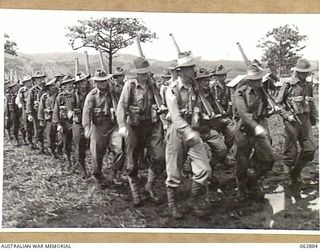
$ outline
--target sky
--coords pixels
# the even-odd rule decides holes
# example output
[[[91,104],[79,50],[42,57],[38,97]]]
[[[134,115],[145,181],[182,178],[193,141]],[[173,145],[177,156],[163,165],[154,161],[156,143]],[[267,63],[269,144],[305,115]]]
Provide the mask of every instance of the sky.
[[[176,58],[177,54],[168,33],[173,33],[181,50],[191,50],[194,55],[200,56],[206,60],[242,60],[241,55],[235,43],[240,42],[248,57],[260,59],[263,53],[262,49],[256,47],[259,39],[265,37],[266,33],[274,28],[287,24],[294,25],[298,27],[301,34],[308,35],[308,40],[304,43],[308,46],[302,51],[303,56],[312,60],[320,59],[320,35],[316,27],[320,22],[320,15],[265,14],[207,14],[199,13],[195,14],[175,13],[153,13],[119,12],[61,11],[18,10],[0,10],[1,30],[9,35],[18,45],[18,52],[29,53],[68,52],[73,51],[65,36],[66,32],[65,26],[76,25],[78,19],[84,19],[106,17],[134,17],[141,18],[150,30],[157,33],[158,39],[152,42],[142,44],[144,53],[147,58],[168,61]],[[118,52],[138,55],[138,50],[135,44]],[[90,54],[97,53],[92,50],[87,50]]]

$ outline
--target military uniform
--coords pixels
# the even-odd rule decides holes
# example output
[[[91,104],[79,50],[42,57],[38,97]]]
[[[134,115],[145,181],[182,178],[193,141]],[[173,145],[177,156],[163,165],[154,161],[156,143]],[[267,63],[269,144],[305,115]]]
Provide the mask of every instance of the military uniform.
[[[55,105],[53,111],[53,121],[56,125],[58,130],[59,125],[63,129],[62,133],[58,131],[61,137],[62,135],[63,148],[64,152],[66,155],[69,166],[70,168],[71,166],[71,161],[72,139],[72,127],[73,123],[71,119],[67,116],[67,110],[71,110],[71,105],[73,98],[73,93],[71,92],[61,92],[56,98]]]
[[[237,115],[236,114],[235,142],[237,149],[236,153],[237,167],[236,175],[238,183],[238,192],[241,197],[251,196],[253,197],[261,198],[262,194],[258,184],[259,179],[266,174],[266,172],[272,169],[274,162],[274,158],[270,141],[268,125],[266,118],[267,114],[268,100],[262,89],[262,84],[255,82],[255,85],[251,84],[249,80],[252,79],[257,80],[262,79],[263,73],[257,67],[251,67],[248,72],[253,72],[254,76],[249,75],[248,79],[244,81],[242,86],[239,86],[235,93],[234,98]],[[250,168],[253,169],[253,173],[247,170]]]
[[[158,115],[152,116],[152,109],[155,104],[155,102],[152,90],[148,82],[144,84],[139,83],[137,79],[126,81],[119,102],[117,112],[117,118],[119,129],[124,128],[128,128],[128,134],[125,139],[126,145],[126,163],[127,173],[133,197],[133,201],[136,206],[141,204],[140,196],[138,191],[137,178],[139,168],[138,163],[139,156],[144,149],[147,148],[147,155],[151,162],[148,172],[148,179],[144,189],[149,193],[151,200],[159,202],[153,189],[157,176],[163,172],[165,165],[165,161],[162,126]],[[149,74],[150,70],[148,61],[143,58],[137,58],[134,62],[136,69],[133,71],[138,74]]]
[[[33,86],[28,92],[27,100],[26,105],[26,113],[28,117],[32,117],[33,128],[34,134],[35,132],[36,139],[40,146],[41,151],[45,150],[44,149],[44,140],[43,136],[44,128],[43,126],[40,126],[37,113],[38,113],[39,104],[41,96],[45,93],[44,89],[39,87],[40,86]],[[32,147],[33,145],[34,144],[29,145]],[[28,119],[30,122],[29,118]]]
[[[111,168],[114,169],[122,168],[124,160],[122,149],[122,138],[119,136],[117,131],[118,127],[116,123],[111,118],[110,106],[112,105],[110,96],[106,93],[102,92],[96,87],[88,93],[84,104],[82,118],[82,124],[85,130],[90,130],[90,148],[92,156],[93,172],[94,177],[99,181],[104,181],[103,179],[102,168],[103,158],[107,148],[109,148],[110,153],[113,155],[113,159]]]
[[[56,124],[52,122],[53,118],[53,113],[55,102],[57,95],[58,94],[53,92],[48,91],[47,93],[43,94],[40,100],[38,112],[38,116],[39,122],[43,124],[45,128],[44,133],[45,131],[46,138],[47,140],[48,148],[53,156],[56,156],[55,152],[56,146]],[[49,81],[46,86],[53,84],[54,79],[50,81]]]
[[[296,77],[292,77],[290,82],[283,84],[282,88],[281,88],[277,99],[278,103],[282,104],[282,114],[284,118],[285,131],[286,133],[284,148],[284,154],[283,158],[284,162],[291,170],[291,176],[294,181],[300,178],[300,173],[307,162],[313,160],[316,148],[316,144],[312,129],[312,125],[316,125],[317,112],[313,96],[313,92],[311,83],[304,80],[300,80]],[[296,69],[297,71],[306,72],[311,71],[310,63],[305,59],[300,59],[297,64]],[[293,114],[285,103],[287,103],[295,113],[302,124],[299,124],[297,120],[291,120],[289,119]],[[301,149],[298,154],[298,142],[299,142]]]

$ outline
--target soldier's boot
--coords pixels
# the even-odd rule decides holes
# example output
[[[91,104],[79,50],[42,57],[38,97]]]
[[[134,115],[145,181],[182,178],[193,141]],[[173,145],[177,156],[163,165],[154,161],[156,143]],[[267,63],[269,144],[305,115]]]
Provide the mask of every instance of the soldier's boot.
[[[35,150],[39,149],[38,148],[36,144],[31,140],[29,142],[30,149]]]
[[[15,138],[14,143],[15,148],[16,147],[20,147],[20,143],[19,138]]]
[[[100,187],[102,189],[106,189],[108,185],[108,181],[107,180],[103,174],[104,173],[93,173],[93,175],[97,183]]]
[[[249,199],[250,198],[257,199],[262,199],[264,198],[264,194],[260,187],[258,183],[258,178],[255,176],[249,176],[247,181],[246,183],[246,187],[248,191],[247,190]]]
[[[13,138],[11,134],[11,133],[10,129],[7,129],[7,133],[9,141],[11,141]]]
[[[200,203],[201,199],[200,198],[201,194],[201,190],[203,187],[202,185],[194,181],[192,181],[191,186],[191,194],[187,202],[188,204],[192,209],[196,216],[201,217],[208,215],[208,210],[204,207],[202,207]]]
[[[176,219],[180,219],[184,217],[183,216],[179,211],[177,207],[175,198],[176,194],[176,188],[170,187],[167,186],[167,195],[169,211],[170,216],[171,216]]]
[[[111,181],[113,185],[114,185],[118,186],[122,184],[122,182],[119,178],[118,176],[119,172],[118,170],[112,169],[111,168],[110,179]]]
[[[157,176],[157,174],[150,168],[149,167],[147,182],[145,186],[145,190],[148,195],[150,200],[155,203],[159,204],[161,201],[160,197],[159,196],[154,190],[154,186]]]
[[[83,160],[79,161],[76,161],[78,162],[74,165],[79,169],[81,175],[83,178],[87,178],[88,177],[87,170],[85,165],[85,161],[81,161]]]
[[[45,151],[44,142],[40,142],[39,145],[39,149],[41,154],[45,154]]]
[[[26,139],[26,131],[24,131],[26,130],[22,131],[22,135],[23,145],[28,145],[28,143]]]
[[[290,175],[291,179],[294,184],[299,183],[303,183],[301,176],[302,167],[296,165],[296,167],[295,165],[292,169],[291,167]]]
[[[138,207],[142,205],[142,202],[139,194],[139,190],[136,178],[128,177],[128,179],[130,187],[132,193],[133,203],[135,207]]]

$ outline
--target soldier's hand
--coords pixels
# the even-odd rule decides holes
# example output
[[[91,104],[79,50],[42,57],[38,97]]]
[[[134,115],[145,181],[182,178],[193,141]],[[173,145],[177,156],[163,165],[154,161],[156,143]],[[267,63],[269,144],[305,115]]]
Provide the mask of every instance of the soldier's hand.
[[[60,125],[58,125],[57,128],[57,132],[62,133],[63,133],[63,127]]]
[[[20,110],[22,108],[22,104],[21,103],[17,103],[19,104],[17,105]]]
[[[91,128],[89,127],[85,127],[84,131],[85,130],[84,132],[85,136],[87,139],[90,138],[91,132]]]
[[[317,121],[317,119],[316,118],[310,117],[311,124],[312,126],[316,125]]]
[[[67,114],[68,119],[71,119],[73,116],[74,112],[71,110],[69,110]]]
[[[28,121],[31,122],[33,121],[33,117],[30,115],[28,115]]]
[[[39,126],[42,127],[44,127],[44,121],[42,120],[39,121]]]
[[[118,132],[120,136],[124,137],[125,139],[128,135],[128,129],[126,127],[122,127],[120,128],[119,128]]]
[[[296,121],[296,120],[293,115],[291,115],[288,117],[288,121],[291,122]]]
[[[256,136],[265,136],[267,134],[265,129],[260,125],[258,125],[256,126],[254,131]]]

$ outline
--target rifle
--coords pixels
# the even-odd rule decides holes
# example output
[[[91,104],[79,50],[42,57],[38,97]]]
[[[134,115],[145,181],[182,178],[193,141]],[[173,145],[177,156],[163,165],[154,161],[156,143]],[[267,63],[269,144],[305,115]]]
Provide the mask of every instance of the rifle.
[[[205,97],[203,92],[201,88],[200,89],[194,78],[190,78],[191,83],[193,90],[198,96],[206,112],[210,119],[217,118],[217,116],[214,111],[208,100]],[[180,48],[179,48],[177,43],[172,33],[168,34],[171,36],[174,46],[178,54],[182,53],[181,52]]]
[[[262,85],[262,90],[265,96],[267,97],[268,103],[271,107],[270,111],[267,112],[267,115],[270,116],[274,114],[280,114],[282,116],[280,112],[281,110],[281,109],[277,104],[271,95],[267,92],[263,86]],[[239,42],[236,43],[240,51],[245,62],[247,66],[251,66],[252,64],[248,59]]]
[[[103,57],[101,49],[99,49],[99,56],[101,69],[107,73],[108,73],[107,70],[106,65],[104,63]]]
[[[77,75],[79,68],[79,62],[78,58],[75,58],[75,77]]]
[[[284,103],[287,108],[292,114],[295,120],[302,126],[302,123],[298,116],[294,111],[294,107],[293,109],[292,104],[289,104],[287,101],[287,95],[284,99]],[[285,83],[287,84],[287,88],[286,86],[287,90],[290,86],[290,83]]]
[[[210,90],[213,96],[214,101],[220,115],[223,116],[227,115],[227,113],[221,105],[219,101],[218,99],[217,101],[217,93],[216,88],[212,87],[210,87]]]
[[[86,70],[88,75],[91,75],[90,71],[89,56],[86,50],[84,53],[85,54],[86,64]]]

